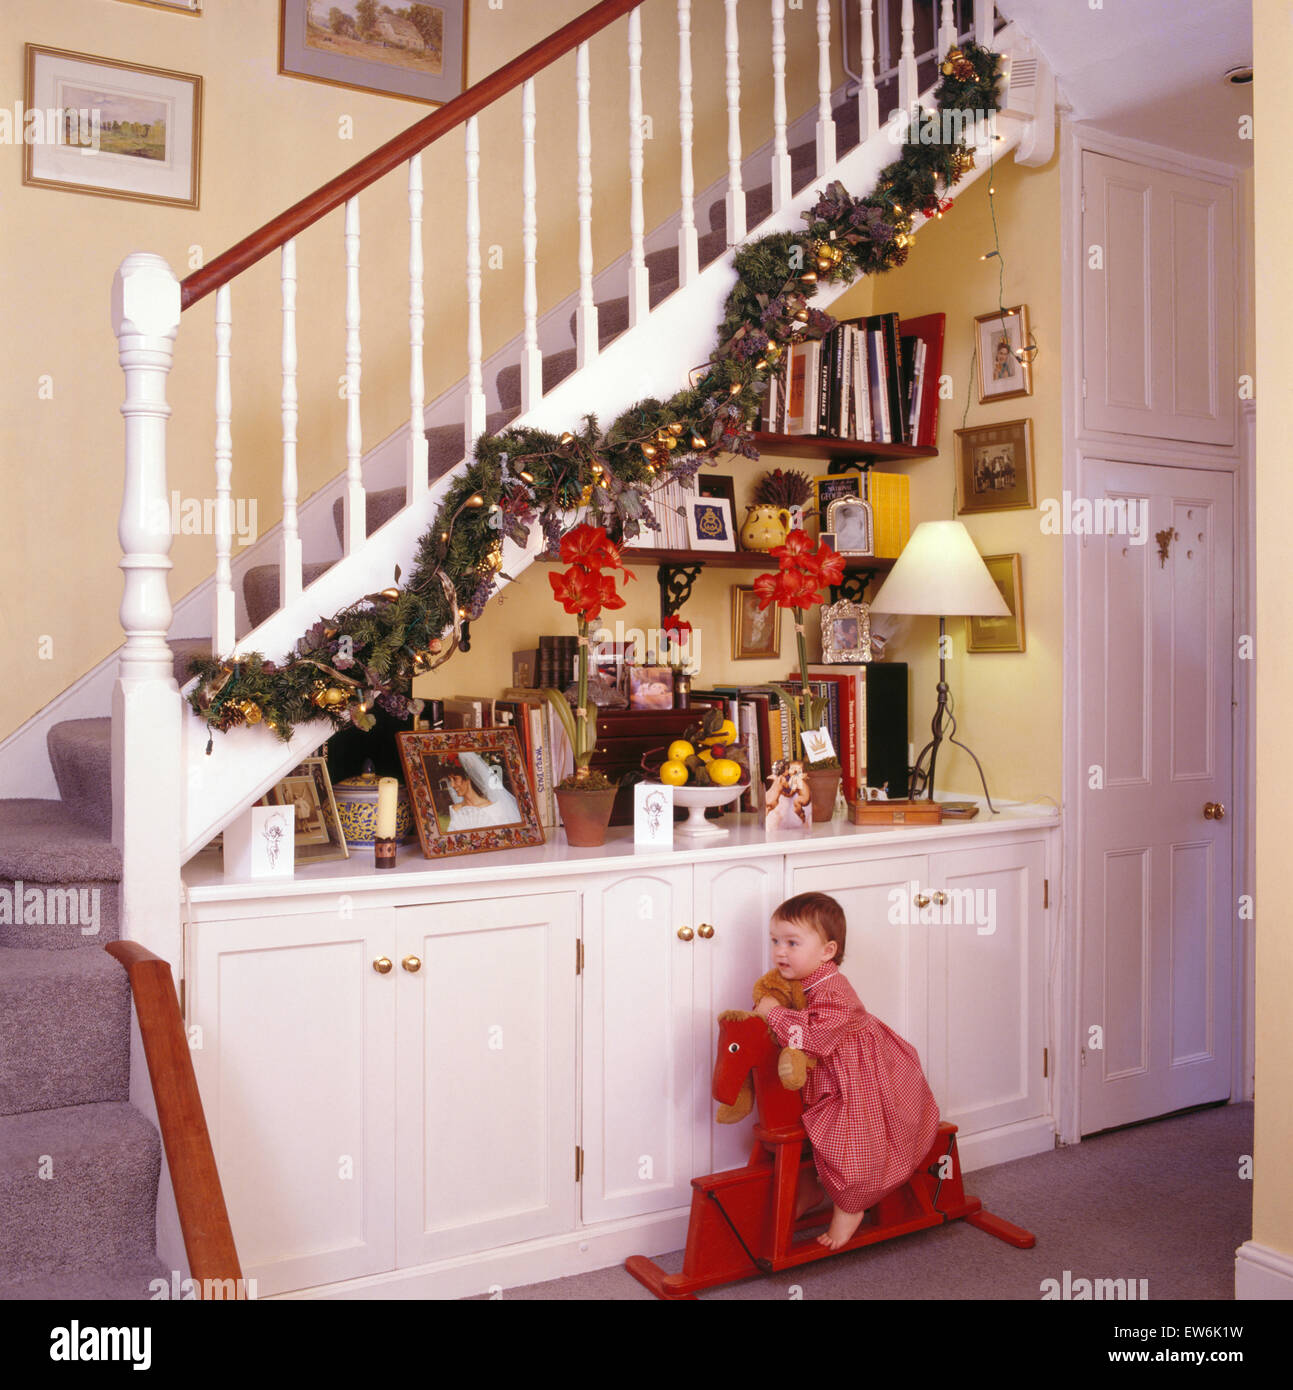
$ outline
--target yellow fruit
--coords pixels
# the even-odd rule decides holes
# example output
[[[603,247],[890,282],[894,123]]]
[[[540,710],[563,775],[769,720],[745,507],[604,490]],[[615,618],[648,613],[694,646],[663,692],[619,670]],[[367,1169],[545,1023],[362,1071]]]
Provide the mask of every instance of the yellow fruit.
[[[711,762],[713,755],[711,751],[707,748],[702,748],[700,752],[697,755],[701,761],[707,764]]]
[[[725,719],[716,733],[706,740],[707,743],[720,743],[725,744],[735,741],[737,737],[737,729],[730,719]]]
[[[681,762],[696,752],[695,748],[690,742],[680,739],[671,743],[668,749],[667,758]]]
[[[721,786],[728,786],[735,785],[740,779],[742,775],[742,769],[739,763],[733,759],[714,759],[709,765],[710,776],[714,783]]]
[[[688,782],[689,772],[684,762],[676,759],[669,759],[664,762],[660,771],[660,781],[667,785],[679,786]]]

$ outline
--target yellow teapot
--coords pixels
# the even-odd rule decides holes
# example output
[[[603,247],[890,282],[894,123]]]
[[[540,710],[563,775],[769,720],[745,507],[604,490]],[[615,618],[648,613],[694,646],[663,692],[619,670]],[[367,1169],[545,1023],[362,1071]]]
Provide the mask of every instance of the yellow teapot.
[[[767,552],[785,543],[791,530],[792,518],[788,508],[766,504],[747,507],[747,515],[740,532],[741,545],[745,550]]]

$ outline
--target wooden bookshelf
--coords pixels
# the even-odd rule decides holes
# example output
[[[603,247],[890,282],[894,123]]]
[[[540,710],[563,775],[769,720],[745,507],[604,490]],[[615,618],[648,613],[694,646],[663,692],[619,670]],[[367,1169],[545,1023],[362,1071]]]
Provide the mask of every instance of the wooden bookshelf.
[[[763,432],[755,432],[751,438],[761,453],[786,454],[832,459],[880,461],[913,460],[936,457],[939,451],[935,447],[906,445],[814,435],[788,435]]]

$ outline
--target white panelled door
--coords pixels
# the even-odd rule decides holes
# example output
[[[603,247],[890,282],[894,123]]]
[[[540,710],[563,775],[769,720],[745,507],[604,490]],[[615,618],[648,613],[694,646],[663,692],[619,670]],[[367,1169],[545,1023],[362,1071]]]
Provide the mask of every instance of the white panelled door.
[[[1098,508],[1102,499],[1126,501],[1130,519],[1145,505],[1144,543],[1120,533],[1085,536],[1079,553],[1081,824],[1081,1131],[1086,1134],[1230,1095],[1232,930],[1237,915],[1231,868],[1231,766],[1233,626],[1233,476],[1227,472],[1087,460],[1080,493]]]

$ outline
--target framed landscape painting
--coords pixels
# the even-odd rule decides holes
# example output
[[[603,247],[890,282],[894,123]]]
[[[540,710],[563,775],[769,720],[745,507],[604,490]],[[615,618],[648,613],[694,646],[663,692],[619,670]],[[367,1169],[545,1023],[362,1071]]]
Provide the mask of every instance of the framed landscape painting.
[[[279,73],[429,103],[444,103],[461,94],[466,86],[466,0],[438,0],[434,3],[387,4],[377,0],[280,0]]]
[[[198,208],[202,90],[202,77],[28,44],[26,48],[26,107],[37,137],[25,145],[24,185]]]

